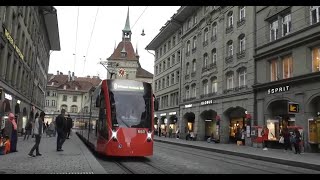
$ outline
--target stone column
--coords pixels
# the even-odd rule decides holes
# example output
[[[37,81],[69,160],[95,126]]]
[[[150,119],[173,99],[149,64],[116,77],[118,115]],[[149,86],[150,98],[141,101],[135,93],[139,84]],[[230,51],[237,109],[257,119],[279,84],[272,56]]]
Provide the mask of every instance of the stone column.
[[[2,50],[1,55],[2,67],[0,67],[0,75],[2,79],[4,79],[6,75],[7,64],[8,50],[8,44],[5,44],[3,49]]]

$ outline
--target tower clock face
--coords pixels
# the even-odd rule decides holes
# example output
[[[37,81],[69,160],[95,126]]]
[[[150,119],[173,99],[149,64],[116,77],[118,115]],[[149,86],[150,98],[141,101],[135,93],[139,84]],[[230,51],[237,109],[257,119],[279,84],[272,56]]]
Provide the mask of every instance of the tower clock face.
[[[126,74],[125,69],[121,68],[118,70],[118,75],[122,77]]]

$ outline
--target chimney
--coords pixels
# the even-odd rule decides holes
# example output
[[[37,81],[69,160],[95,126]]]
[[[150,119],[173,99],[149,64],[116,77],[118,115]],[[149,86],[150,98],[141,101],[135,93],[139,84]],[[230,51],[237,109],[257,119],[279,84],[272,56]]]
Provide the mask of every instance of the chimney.
[[[75,81],[74,71],[73,73],[72,71],[72,81]]]
[[[68,71],[68,82],[72,81],[71,80],[71,71]]]
[[[60,75],[63,75],[62,71],[61,73],[60,71]]]
[[[57,75],[59,75],[59,71],[57,71]]]

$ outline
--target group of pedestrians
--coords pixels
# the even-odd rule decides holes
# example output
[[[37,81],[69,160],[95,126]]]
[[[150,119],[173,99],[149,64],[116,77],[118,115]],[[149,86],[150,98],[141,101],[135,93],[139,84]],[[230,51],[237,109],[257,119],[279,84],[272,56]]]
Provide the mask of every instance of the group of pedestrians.
[[[5,126],[4,127],[1,131],[0,151],[0,154],[6,154],[10,152],[17,152],[17,142],[18,138],[17,131],[17,125],[16,118],[13,113],[9,113],[8,118],[5,122]]]

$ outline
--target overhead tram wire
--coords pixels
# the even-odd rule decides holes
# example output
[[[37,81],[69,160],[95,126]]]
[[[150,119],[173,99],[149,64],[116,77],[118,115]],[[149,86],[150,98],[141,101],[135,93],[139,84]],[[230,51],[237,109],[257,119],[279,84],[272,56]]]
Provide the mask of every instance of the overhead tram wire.
[[[83,69],[82,74],[84,73],[84,69],[85,67],[86,61],[88,54],[88,53],[90,46],[92,38],[93,33],[95,28],[96,21],[100,6],[98,6],[96,13],[96,14],[93,26],[91,33],[91,35],[89,41],[88,47],[86,51],[86,55],[85,56]]]
[[[139,20],[144,13],[148,7],[147,5],[146,7],[140,15],[134,24],[131,29],[133,29],[138,20]]]
[[[78,33],[78,29],[79,15],[79,5],[78,7],[77,19],[76,34],[75,49],[74,53],[75,51],[74,57],[75,55],[74,62],[74,71],[72,72],[75,72],[76,59],[77,51],[76,53],[77,49],[77,45]]]

